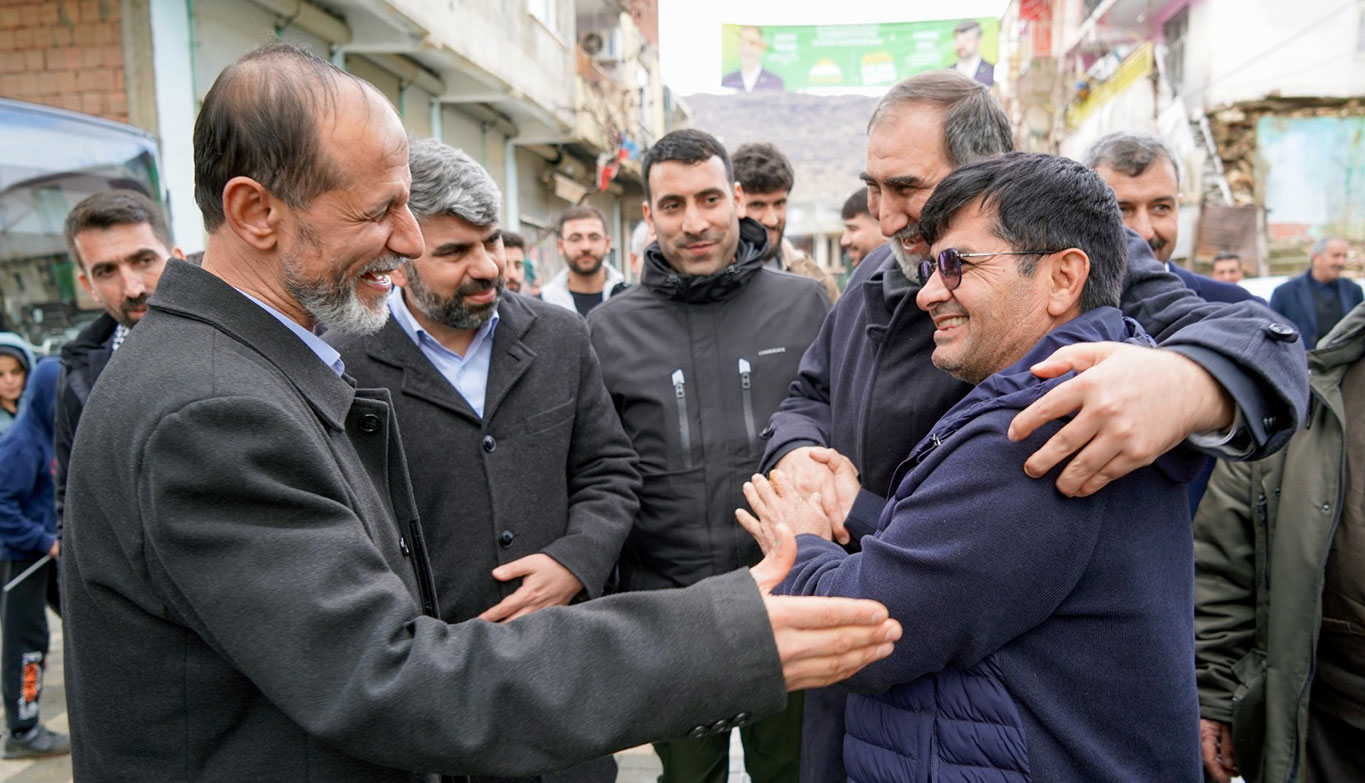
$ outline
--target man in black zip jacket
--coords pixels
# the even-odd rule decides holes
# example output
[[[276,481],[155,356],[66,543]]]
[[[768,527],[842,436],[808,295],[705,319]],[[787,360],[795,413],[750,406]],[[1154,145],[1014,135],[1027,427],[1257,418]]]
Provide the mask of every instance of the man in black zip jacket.
[[[743,505],[742,484],[757,468],[764,449],[759,433],[785,396],[802,355],[817,333],[831,302],[815,281],[762,267],[768,236],[761,224],[742,216],[743,195],[724,147],[714,137],[695,129],[668,133],[648,151],[643,163],[647,203],[643,212],[659,238],[646,249],[641,284],[604,303],[587,318],[604,379],[626,431],[639,454],[643,484],[638,515],[621,557],[621,580],[626,591],[681,587],[759,561],[759,548],[734,521],[734,509]],[[793,697],[784,712],[741,729],[748,773],[758,783],[796,780],[802,703]],[[726,780],[728,735],[722,734],[655,744],[664,767],[663,783],[712,783]]]

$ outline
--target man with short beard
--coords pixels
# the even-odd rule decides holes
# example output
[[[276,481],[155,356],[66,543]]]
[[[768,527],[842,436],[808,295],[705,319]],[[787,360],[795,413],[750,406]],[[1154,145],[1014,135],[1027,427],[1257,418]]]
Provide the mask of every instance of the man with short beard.
[[[584,317],[596,307],[625,288],[624,279],[619,270],[604,261],[611,250],[611,239],[607,232],[605,216],[597,208],[586,205],[578,205],[565,210],[559,218],[557,229],[557,249],[567,266],[541,288],[541,296],[544,301],[575,311]]]
[[[641,164],[646,200],[642,213],[657,237],[645,250],[641,282],[596,310],[587,318],[609,395],[641,460],[640,508],[620,561],[621,585],[627,591],[670,591],[757,561],[759,549],[733,522],[741,483],[752,473],[763,450],[762,424],[783,399],[801,357],[829,308],[829,300],[815,281],[773,270],[763,263],[769,234],[759,222],[743,216],[743,193],[727,151],[714,136],[693,128],[663,135],[647,152]],[[756,783],[791,783],[798,774],[801,701],[794,698],[783,712],[741,728],[747,774]],[[730,731],[723,727],[656,744],[665,783],[725,783]]]
[[[1179,228],[1180,172],[1174,151],[1161,137],[1153,133],[1119,131],[1105,135],[1090,145],[1082,156],[1082,162],[1097,171],[1115,192],[1125,224],[1147,242],[1157,260],[1205,301],[1231,303],[1258,299],[1244,288],[1189,271],[1171,260],[1176,248]]]
[[[390,272],[424,253],[423,236],[409,208],[408,140],[398,115],[379,90],[295,44],[274,41],[225,68],[205,95],[194,132],[196,198],[209,236],[202,268],[171,262],[134,338],[121,348],[92,392],[72,456],[61,569],[68,699],[75,779],[228,782],[277,779],[300,783],[435,783],[434,774],[528,777],[662,737],[724,729],[783,708],[787,692],[828,684],[889,653],[900,629],[876,602],[770,596],[792,561],[795,539],[757,565],[668,595],[617,596],[523,616],[513,623],[443,623],[388,390],[355,388],[337,351],[313,333],[320,322],[336,333],[379,331],[389,319]],[[557,407],[501,439],[547,439],[563,409]],[[494,299],[486,285],[468,303],[486,305]],[[493,432],[480,447],[503,455]]]
[[[559,307],[504,293],[505,262],[500,249],[499,190],[487,172],[466,154],[431,138],[410,144],[411,208],[422,231],[426,252],[397,269],[389,298],[390,320],[373,335],[327,335],[360,385],[390,390],[434,576],[441,620],[455,623],[477,618],[497,622],[515,619],[543,608],[601,596],[638,507],[635,454],[612,408],[583,320]],[[615,781],[616,763],[609,756],[542,779],[546,781]]]
[[[63,514],[67,468],[78,422],[93,385],[116,350],[147,311],[147,299],[154,292],[169,257],[184,258],[183,251],[174,246],[166,220],[156,203],[135,190],[119,189],[97,193],[79,202],[68,214],[63,229],[69,253],[78,266],[78,282],[104,308],[104,312],[61,349],[63,373],[58,386],[54,427],[55,490],[58,519]]]
[[[833,278],[785,238],[788,199],[795,180],[793,167],[784,153],[773,144],[766,142],[752,142],[739,145],[732,158],[735,176],[744,193],[744,215],[762,224],[768,235],[768,245],[762,260],[771,269],[788,272],[809,278],[822,285],[832,302],[838,299],[839,290]]]
[[[519,234],[504,230],[501,234],[505,263],[506,289],[516,293],[521,293],[525,284],[526,263],[526,246],[525,239]]]

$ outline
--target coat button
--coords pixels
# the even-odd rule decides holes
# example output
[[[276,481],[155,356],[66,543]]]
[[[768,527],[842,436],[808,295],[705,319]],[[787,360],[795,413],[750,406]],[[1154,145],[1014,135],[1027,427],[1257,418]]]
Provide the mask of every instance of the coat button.
[[[747,724],[752,718],[752,714],[746,711],[739,713],[731,719],[732,724],[736,726],[742,726]]]
[[[500,545],[504,548],[510,548],[515,540],[515,534],[509,530],[504,530],[499,534],[498,539]]]
[[[380,428],[380,421],[379,417],[373,414],[365,414],[359,420],[359,427],[362,432],[369,433],[377,432]]]
[[[699,739],[707,735],[707,728],[699,725],[694,727],[688,732],[688,736],[695,739]]]
[[[496,450],[497,444],[495,439],[490,435],[486,435],[482,440],[482,447],[486,453],[492,453]]]
[[[711,733],[718,734],[728,731],[731,727],[729,723],[726,720],[722,719],[714,722],[710,728]]]
[[[1279,323],[1273,323],[1264,327],[1264,330],[1272,339],[1283,342],[1292,342],[1298,338],[1298,333],[1293,327]]]

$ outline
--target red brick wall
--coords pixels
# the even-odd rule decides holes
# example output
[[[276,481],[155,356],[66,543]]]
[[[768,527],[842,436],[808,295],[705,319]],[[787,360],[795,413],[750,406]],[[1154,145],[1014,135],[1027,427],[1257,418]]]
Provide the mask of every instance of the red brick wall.
[[[126,122],[128,118],[123,52],[120,37],[120,0],[0,0],[0,96],[65,108]]]

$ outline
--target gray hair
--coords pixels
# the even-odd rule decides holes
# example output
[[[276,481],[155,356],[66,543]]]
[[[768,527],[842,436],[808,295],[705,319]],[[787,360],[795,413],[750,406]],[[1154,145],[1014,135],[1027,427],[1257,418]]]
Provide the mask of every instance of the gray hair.
[[[1345,238],[1337,235],[1329,235],[1321,238],[1314,243],[1310,257],[1315,257],[1326,252],[1328,245],[1334,242],[1339,242],[1347,244],[1349,249],[1349,244]]]
[[[1178,183],[1181,177],[1181,167],[1175,152],[1163,138],[1153,133],[1117,131],[1106,135],[1093,142],[1084,153],[1082,161],[1089,168],[1096,169],[1101,166],[1108,166],[1129,177],[1140,177],[1153,162],[1164,159],[1172,165]]]
[[[642,256],[649,243],[648,239],[649,233],[649,223],[642,221],[634,229],[631,236],[630,251],[637,256]]]
[[[868,124],[868,133],[889,112],[908,104],[923,103],[944,109],[944,141],[949,164],[955,168],[988,157],[1014,151],[1013,135],[1008,117],[986,86],[953,70],[934,70],[913,76],[893,86],[881,99],[874,110]]]
[[[453,215],[479,227],[492,225],[499,222],[501,195],[496,183],[485,169],[465,153],[434,138],[411,140],[409,147],[409,163],[412,179],[409,207],[418,219],[442,215]]]

